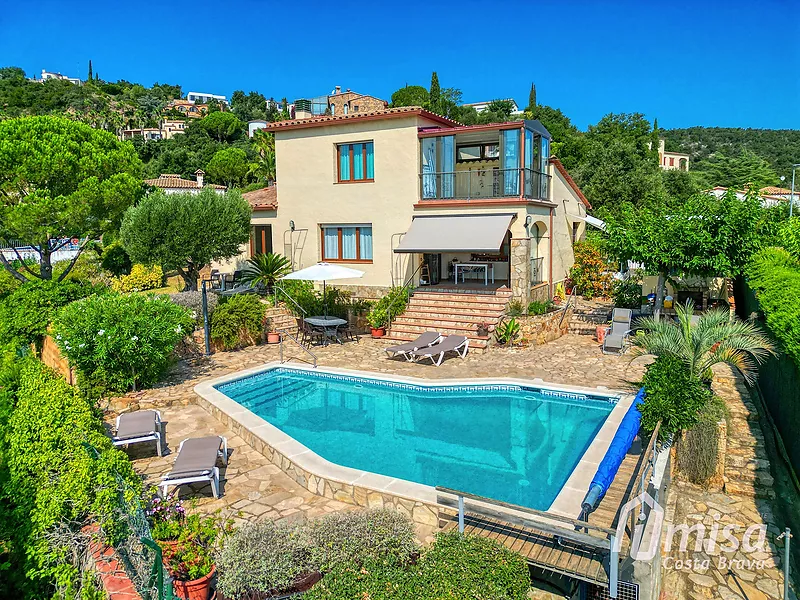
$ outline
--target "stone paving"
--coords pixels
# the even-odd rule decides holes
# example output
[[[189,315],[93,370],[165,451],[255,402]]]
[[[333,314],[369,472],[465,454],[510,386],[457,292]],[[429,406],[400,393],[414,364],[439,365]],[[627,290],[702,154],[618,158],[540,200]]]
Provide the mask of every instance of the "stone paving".
[[[764,493],[760,486],[747,486],[740,483],[746,471],[760,469],[769,464],[764,449],[763,437],[756,409],[740,376],[726,367],[717,366],[715,370],[714,392],[726,401],[730,415],[728,421],[728,447],[736,452],[749,447],[753,457],[749,466],[727,460],[726,477],[726,491],[729,484],[737,493],[713,492],[680,479],[675,480],[665,518],[667,523],[694,525],[703,524],[708,532],[716,523],[720,531],[727,525],[741,526],[738,540],[743,543],[742,534],[747,527],[764,525],[767,529],[765,546],[757,551],[744,552],[742,547],[733,552],[721,552],[720,546],[728,547],[727,540],[720,534],[717,546],[704,544],[700,551],[694,551],[696,536],[692,535],[686,551],[679,550],[680,535],[675,535],[674,546],[665,559],[663,600],[682,599],[762,600],[783,598],[783,541],[776,539],[785,525],[776,517],[775,494]]]

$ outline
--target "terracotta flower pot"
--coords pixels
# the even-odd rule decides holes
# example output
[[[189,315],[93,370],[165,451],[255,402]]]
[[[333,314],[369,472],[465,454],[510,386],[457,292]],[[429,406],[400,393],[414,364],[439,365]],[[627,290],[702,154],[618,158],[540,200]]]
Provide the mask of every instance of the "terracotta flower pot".
[[[384,337],[386,332],[384,327],[379,327],[381,328],[371,328],[371,334],[373,338],[379,338]]]
[[[607,326],[605,325],[600,325],[596,327],[596,335],[598,342],[602,344],[606,335]]]
[[[189,581],[185,581],[173,580],[174,593],[179,597],[188,600],[208,600],[209,596],[211,581],[215,572],[215,564],[208,574],[200,578]]]
[[[268,332],[267,337],[267,343],[270,344],[275,344],[280,342],[280,334],[277,332]]]

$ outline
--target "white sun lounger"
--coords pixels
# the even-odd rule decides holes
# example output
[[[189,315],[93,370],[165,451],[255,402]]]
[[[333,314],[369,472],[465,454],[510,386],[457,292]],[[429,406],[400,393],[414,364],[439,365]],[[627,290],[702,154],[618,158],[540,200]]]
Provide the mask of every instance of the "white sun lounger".
[[[456,335],[449,335],[439,342],[425,348],[409,352],[410,356],[417,361],[428,357],[438,368],[443,360],[445,353],[450,352],[456,352],[463,360],[468,352],[469,339],[464,336]]]
[[[403,356],[406,360],[411,361],[412,359],[409,353],[413,351],[428,347],[440,341],[443,337],[438,332],[428,331],[419,336],[413,341],[389,347],[384,350],[390,358],[399,355]]]
[[[162,422],[160,412],[156,410],[144,410],[121,414],[116,418],[115,429],[115,435],[111,438],[114,445],[119,446],[156,440],[158,457],[162,456],[162,441],[161,436]]]
[[[227,465],[227,441],[225,437],[219,436],[208,436],[210,437],[184,439],[180,444],[177,457],[170,473],[162,477],[162,481],[159,485],[159,495],[165,497],[169,485],[179,486],[184,484],[205,481],[210,481],[214,498],[219,498],[219,469],[216,464],[218,458],[222,459],[223,464]]]

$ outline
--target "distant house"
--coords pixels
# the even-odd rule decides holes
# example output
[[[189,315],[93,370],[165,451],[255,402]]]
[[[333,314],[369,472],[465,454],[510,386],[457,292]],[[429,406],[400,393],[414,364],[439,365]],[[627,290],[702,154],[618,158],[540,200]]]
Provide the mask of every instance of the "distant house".
[[[789,201],[791,194],[791,190],[787,190],[783,188],[765,187],[760,190],[758,196],[761,201],[762,207],[767,208],[781,204]],[[708,191],[708,192],[719,198],[726,194],[730,188],[718,186]],[[744,199],[748,192],[746,188],[745,190],[734,190],[738,199]],[[800,198],[800,194],[796,190],[795,195],[795,204]]]
[[[187,92],[186,100],[194,104],[206,104],[213,99],[223,104],[227,104],[227,100],[226,96],[202,92]]]
[[[663,138],[659,140],[659,147],[658,151],[659,157],[659,164],[662,169],[667,170],[674,170],[689,171],[689,161],[690,157],[688,154],[665,151],[665,141]],[[651,147],[650,143],[647,147]]]
[[[72,78],[57,72],[48,72],[42,68],[41,76],[38,80],[34,77],[34,81],[60,80],[64,80],[76,85],[82,85],[82,81],[78,78]]]
[[[470,103],[465,103],[464,106],[470,106],[475,108],[476,112],[480,113],[486,110],[488,107],[494,100],[485,101]],[[498,101],[509,102],[513,105],[512,115],[519,115],[523,112],[519,110],[518,106],[515,101],[511,98],[505,98]]]
[[[190,192],[194,193],[198,193],[205,187],[214,189],[217,193],[222,194],[226,191],[227,187],[222,185],[212,184],[206,184],[204,181],[205,172],[199,169],[195,172],[196,180],[184,179],[179,174],[161,174],[158,178],[154,179],[145,180],[144,184],[164,190],[165,193],[169,194]]]
[[[170,139],[177,134],[181,134],[185,132],[185,121],[176,119],[164,119],[159,128],[135,128],[123,129],[119,136],[120,140],[125,141],[141,136],[146,140],[151,140]]]
[[[196,103],[186,100],[180,99],[176,99],[169,102],[166,109],[173,109],[191,118],[202,118],[208,113],[208,104]]]
[[[251,139],[257,130],[266,128],[269,122],[265,120],[252,120],[248,122],[248,135]]]
[[[299,119],[328,114],[335,116],[377,111],[388,108],[388,102],[373,96],[358,93],[348,89],[343,92],[341,86],[336,86],[331,94],[308,99],[297,99],[291,107],[293,114],[292,118]]]

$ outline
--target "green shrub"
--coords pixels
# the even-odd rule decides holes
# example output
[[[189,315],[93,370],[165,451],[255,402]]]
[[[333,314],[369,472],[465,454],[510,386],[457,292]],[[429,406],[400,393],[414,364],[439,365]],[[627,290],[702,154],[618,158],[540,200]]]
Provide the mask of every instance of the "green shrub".
[[[0,267],[0,302],[23,284],[13,276],[11,274],[8,270],[1,266]]]
[[[84,299],[65,306],[54,322],[55,340],[72,365],[77,370],[81,387],[99,393],[120,392],[149,386],[157,382],[167,369],[173,351],[182,338],[193,330],[193,322],[187,309],[177,306],[164,296],[156,296],[108,294]]]
[[[575,261],[569,275],[578,292],[588,299],[605,296],[609,294],[611,281],[610,267],[607,259],[598,245],[590,241],[580,241],[573,245]]]
[[[74,301],[103,290],[87,284],[69,281],[60,282],[35,280],[21,286],[0,302],[0,345],[10,344],[15,346],[26,345],[33,343],[40,344],[50,323],[60,308]]]
[[[789,356],[800,369],[800,263],[788,252],[781,248],[768,248],[756,253],[747,268],[746,275],[748,284],[755,293],[764,316],[767,327],[772,335],[780,342],[783,351]]]
[[[642,285],[634,276],[629,278],[620,280],[615,280],[612,285],[612,296],[615,307],[620,308],[637,309],[641,309],[642,305]]]
[[[541,315],[546,314],[554,309],[555,304],[551,300],[541,301],[534,300],[529,303],[527,313],[530,315]]]
[[[131,269],[130,274],[121,276],[113,281],[111,286],[114,291],[125,293],[146,291],[162,287],[164,279],[164,274],[161,266],[157,265],[150,267],[136,263]]]
[[[418,550],[413,525],[409,519],[396,511],[387,509],[333,513],[310,523],[307,528],[312,563],[317,570],[327,572],[337,565],[346,564],[359,564],[376,561],[391,560],[401,564],[407,564]]]
[[[132,262],[126,250],[120,241],[116,241],[103,248],[101,262],[102,268],[112,273],[116,278],[130,273],[132,268]]]
[[[237,295],[227,299],[218,306],[214,312],[211,322],[211,338],[217,343],[221,343],[226,350],[257,343],[260,339],[263,330],[266,307],[256,295]]]
[[[691,376],[684,362],[673,355],[666,354],[659,357],[648,366],[642,382],[646,391],[645,399],[639,409],[642,414],[642,427],[647,431],[653,431],[658,421],[663,421],[659,432],[662,437],[691,427],[698,421],[700,410],[709,403],[712,395],[710,389],[700,380]]]
[[[74,563],[73,548],[65,546],[66,532],[77,535],[83,524],[97,521],[110,542],[116,542],[125,531],[119,520],[122,501],[118,493],[118,475],[136,495],[140,492],[140,482],[125,454],[113,447],[95,407],[74,388],[31,356],[24,360],[16,396],[16,404],[5,433],[5,474],[2,487],[3,500],[0,504],[13,507],[4,525],[10,533],[10,561],[21,566],[20,571],[28,581],[28,589],[17,597],[41,598],[54,596],[70,597],[80,578],[80,567]]]
[[[67,281],[75,281],[82,282],[104,287],[109,287],[113,280],[112,274],[102,267],[101,261],[96,252],[85,250],[75,263],[65,279]],[[64,269],[68,266],[69,261],[60,261],[54,265],[54,278],[62,273]]]
[[[218,573],[218,587],[228,599],[235,600],[242,599],[275,590],[286,590],[300,575],[313,571],[305,537],[296,525],[265,520],[257,523],[248,523],[237,529],[225,542],[223,547],[216,557]]]
[[[511,300],[508,304],[506,311],[506,315],[513,317],[520,316],[524,314],[524,306],[520,300]]]
[[[390,561],[370,561],[362,565],[340,564],[325,576],[305,597],[309,600],[350,600],[354,598],[414,600],[525,600],[530,584],[527,564],[519,555],[492,540],[453,532],[439,534],[431,547],[424,551],[416,564],[401,565]]]
[[[367,318],[371,326],[376,327],[373,323],[380,323],[377,327],[388,325],[393,318],[395,318],[404,311],[408,303],[410,294],[408,289],[400,286],[395,286],[385,295],[378,300],[371,308]]]
[[[520,325],[515,318],[511,318],[500,323],[495,330],[496,338],[499,344],[504,345],[512,345],[519,333],[520,329]]]

